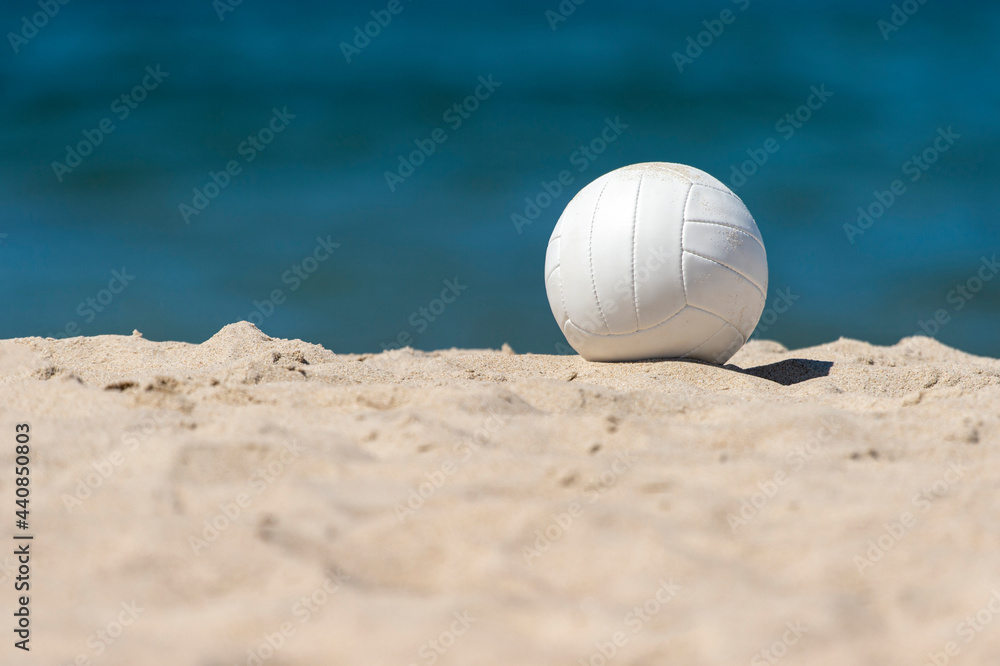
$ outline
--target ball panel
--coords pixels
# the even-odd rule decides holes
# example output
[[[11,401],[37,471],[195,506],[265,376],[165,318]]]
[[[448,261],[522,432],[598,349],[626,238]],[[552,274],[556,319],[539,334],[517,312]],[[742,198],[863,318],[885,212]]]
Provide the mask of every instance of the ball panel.
[[[767,288],[767,264],[764,249],[757,239],[746,232],[734,228],[713,223],[697,222],[686,222],[684,226],[683,243],[684,250],[716,261],[741,274],[763,291]]]
[[[729,188],[720,181],[709,174],[697,168],[686,165],[674,163],[668,163],[664,166],[673,171],[686,180],[691,183],[729,192]]]
[[[635,253],[635,301],[639,330],[644,330],[660,323],[679,312],[686,304],[682,279],[681,250],[684,205],[690,185],[674,176],[651,172],[643,180],[635,221],[633,249]]]
[[[590,249],[591,226],[597,201],[609,179],[610,174],[591,182],[572,199],[560,219],[560,258],[561,274],[564,278],[562,286],[567,316],[582,330],[600,333],[609,333],[604,316],[599,306],[592,276]]]
[[[634,226],[637,195],[641,182],[640,178],[617,178],[609,180],[600,197],[594,214],[591,238],[592,258],[591,265],[596,289],[604,317],[611,334],[622,334],[634,332],[639,328],[635,311],[634,277],[633,270]]]
[[[719,330],[701,345],[684,356],[688,358],[692,358],[722,365],[731,358],[743,345],[746,339],[730,324],[723,322]]]
[[[685,214],[685,221],[706,221],[735,227],[753,236],[763,247],[763,242],[758,227],[744,204],[735,195],[701,186],[694,186]]]
[[[563,303],[561,267],[558,263],[559,251],[559,238],[551,243],[546,254],[546,276],[545,280],[546,292],[552,313],[561,329],[567,318],[565,307]]]
[[[758,321],[764,306],[764,295],[762,290],[737,272],[714,261],[686,252],[683,256],[688,304],[714,314],[737,329],[747,339]]]
[[[561,237],[553,237],[550,240],[546,250],[544,271],[544,275],[547,283],[550,274],[559,264],[560,247],[562,241]]]
[[[679,358],[691,352],[713,336],[724,322],[715,315],[690,307],[686,307],[671,318],[650,329],[623,335],[594,335],[581,330],[569,320],[564,327],[564,332],[571,346],[589,361],[626,361],[659,358]]]

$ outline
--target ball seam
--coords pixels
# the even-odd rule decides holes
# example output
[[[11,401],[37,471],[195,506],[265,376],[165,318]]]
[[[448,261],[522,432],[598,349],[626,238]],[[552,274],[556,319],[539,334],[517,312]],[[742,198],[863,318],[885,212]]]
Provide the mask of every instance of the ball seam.
[[[607,330],[611,333],[609,325],[598,295],[596,284],[596,280],[593,259],[593,232],[600,201],[610,182],[610,178],[603,187],[595,203],[594,212],[592,216],[588,246],[588,251],[593,292],[598,309]]]
[[[564,319],[559,325],[565,336],[565,327],[566,323],[571,321],[566,305],[563,287],[563,282],[561,278],[561,272],[558,280],[560,300],[563,309]],[[562,243],[560,242],[557,249],[557,266],[561,266],[561,247]],[[554,274],[555,270],[554,268],[551,274]]]
[[[567,319],[571,323],[579,330],[587,335],[604,338],[616,338],[632,336],[636,336],[645,333],[662,326],[675,318],[681,314],[689,307],[700,310],[702,309],[691,306],[685,306],[670,316],[654,325],[635,331],[617,334],[611,333],[604,334],[587,330]]]
[[[631,268],[632,274],[634,309],[636,328],[640,329],[638,297],[635,266],[637,249],[637,241],[638,237],[637,233],[638,207],[641,193],[641,189],[644,176],[644,171],[640,175],[635,204],[632,232],[633,237],[632,260],[632,264]]]
[[[722,320],[719,328],[698,345],[681,356],[681,358],[687,357],[699,350],[710,342],[722,331],[728,326],[739,334],[739,332],[726,321]]]
[[[738,327],[734,324],[730,322],[723,316],[706,308],[690,304],[685,307],[688,307],[709,314],[724,322],[729,323],[741,336],[745,340],[749,339],[749,334],[745,333]],[[752,333],[751,329],[750,333]]]
[[[722,262],[717,259],[713,259],[702,254],[697,253],[692,250],[681,250],[682,253],[686,252],[691,255],[702,258],[706,261],[710,261],[714,264],[717,264],[732,271],[751,284],[753,288],[760,292],[761,296],[767,296],[761,286],[752,280],[749,275],[745,275],[728,264]]]
[[[692,181],[691,182],[695,185],[726,194],[734,198],[743,203],[741,198],[732,191],[723,189],[702,183],[695,183]]]
[[[763,244],[762,239],[756,236],[745,229],[733,225],[707,220],[685,220],[685,224],[688,223],[705,224],[718,226],[737,231],[749,236],[755,240],[766,253],[766,249]]]
[[[679,255],[680,273],[685,304],[687,304],[686,280],[684,273],[684,248],[683,243],[684,231],[684,227],[686,223],[687,213],[687,209],[691,194],[695,183],[689,181],[690,183],[682,209],[682,217],[680,227],[680,239],[679,243],[680,251]]]
[[[731,328],[736,334],[740,341],[739,345],[735,345],[731,342],[729,346],[721,352],[717,352],[714,356],[716,360],[712,361],[718,364],[722,364],[731,358],[733,354],[746,344],[746,339],[742,333],[731,324],[724,321],[722,327],[717,331],[706,341],[685,355],[687,357],[694,353],[699,349],[707,344],[717,337],[727,327]],[[726,352],[733,350],[727,357]],[[724,356],[726,357],[724,360],[717,360]]]
[[[725,268],[739,276],[749,283],[766,298],[764,290],[749,277],[738,270],[718,260],[700,254],[690,250],[682,249],[682,254],[686,253],[714,263]]]

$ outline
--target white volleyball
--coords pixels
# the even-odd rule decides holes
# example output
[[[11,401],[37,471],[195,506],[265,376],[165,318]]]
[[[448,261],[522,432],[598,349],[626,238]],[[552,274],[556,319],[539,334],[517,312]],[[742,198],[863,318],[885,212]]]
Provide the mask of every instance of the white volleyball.
[[[724,184],[699,169],[673,163],[647,163],[628,166],[603,175],[582,189],[568,204],[550,238],[545,260],[545,283],[551,309],[570,346],[590,361],[623,361],[662,358],[693,358],[723,364],[742,347],[756,326],[765,305],[768,278],[766,253],[759,229],[743,202]]]

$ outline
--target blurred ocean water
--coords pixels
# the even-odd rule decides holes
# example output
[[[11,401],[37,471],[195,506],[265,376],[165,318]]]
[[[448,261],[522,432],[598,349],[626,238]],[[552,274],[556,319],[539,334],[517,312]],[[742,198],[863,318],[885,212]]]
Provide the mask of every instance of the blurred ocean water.
[[[304,338],[340,352],[365,352],[407,343],[421,349],[512,345],[515,350],[554,353],[563,340],[546,303],[542,272],[546,241],[564,205],[587,181],[636,161],[672,161],[697,166],[731,185],[754,214],[767,245],[770,267],[769,306],[757,335],[795,347],[849,336],[887,345],[922,330],[966,351],[1000,357],[1000,281],[993,258],[999,251],[1000,104],[1000,6],[983,1],[765,3],[751,0],[713,2],[421,2],[272,3],[234,0],[133,3],[12,0],[0,14],[0,337],[127,333],[138,327],[148,338],[202,341],[229,322],[249,318],[271,335]]]

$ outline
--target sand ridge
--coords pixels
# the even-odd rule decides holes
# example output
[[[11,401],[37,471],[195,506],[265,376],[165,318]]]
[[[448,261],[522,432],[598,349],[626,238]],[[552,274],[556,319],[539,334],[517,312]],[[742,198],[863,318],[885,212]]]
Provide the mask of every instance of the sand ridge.
[[[37,530],[36,657],[69,664],[81,654],[97,663],[243,664],[272,651],[262,664],[598,663],[612,650],[615,664],[721,664],[767,662],[763,649],[787,653],[787,663],[918,664],[953,640],[964,664],[995,663],[1000,651],[1000,621],[968,636],[964,619],[982,609],[1000,583],[1000,530],[997,493],[1000,464],[1000,361],[964,354],[927,338],[907,338],[888,348],[846,339],[792,352],[773,342],[752,341],[723,368],[695,362],[589,363],[576,356],[519,355],[510,350],[398,350],[376,354],[341,354],[298,340],[274,339],[245,322],[229,325],[201,345],[146,340],[141,334],[57,340],[28,338],[0,342],[0,429],[27,421],[33,428],[33,527]],[[143,610],[111,644],[95,638],[131,601]],[[12,497],[10,474],[2,474],[0,498]],[[14,452],[5,447],[1,464],[10,469]]]

